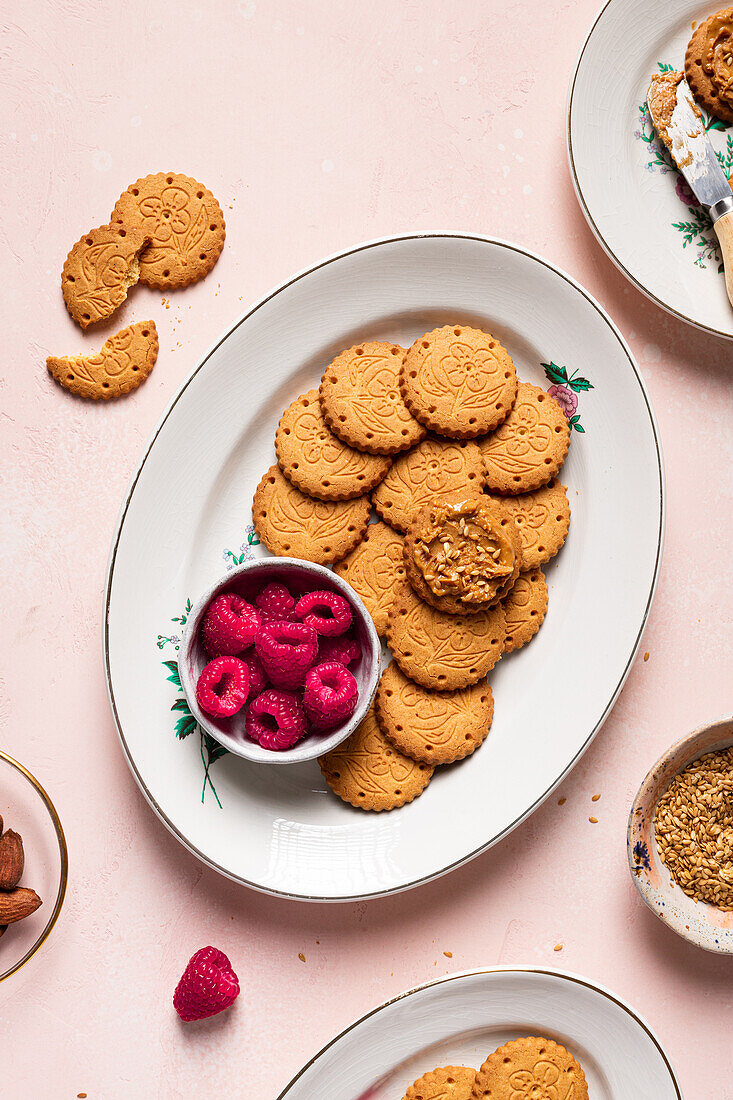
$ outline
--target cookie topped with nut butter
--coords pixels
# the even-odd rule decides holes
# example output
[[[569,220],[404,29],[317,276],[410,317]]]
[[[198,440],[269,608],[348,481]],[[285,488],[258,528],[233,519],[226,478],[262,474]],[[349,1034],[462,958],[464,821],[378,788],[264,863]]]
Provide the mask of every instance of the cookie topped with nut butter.
[[[455,495],[433,501],[418,512],[408,529],[404,544],[404,556],[407,576],[417,596],[439,610],[459,615],[486,610],[504,597],[514,583],[522,566],[521,541],[515,521],[484,495]]]

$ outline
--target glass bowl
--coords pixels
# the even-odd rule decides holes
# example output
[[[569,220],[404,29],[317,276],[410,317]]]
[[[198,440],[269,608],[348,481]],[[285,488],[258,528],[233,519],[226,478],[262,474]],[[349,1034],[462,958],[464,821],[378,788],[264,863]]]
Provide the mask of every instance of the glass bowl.
[[[12,829],[22,837],[25,857],[24,871],[19,885],[32,888],[39,894],[43,903],[38,910],[23,920],[11,924],[0,938],[0,982],[17,972],[38,950],[49,936],[56,922],[63,904],[68,878],[68,853],[62,825],[53,803],[37,779],[21,764],[0,749],[0,812],[5,830]]]

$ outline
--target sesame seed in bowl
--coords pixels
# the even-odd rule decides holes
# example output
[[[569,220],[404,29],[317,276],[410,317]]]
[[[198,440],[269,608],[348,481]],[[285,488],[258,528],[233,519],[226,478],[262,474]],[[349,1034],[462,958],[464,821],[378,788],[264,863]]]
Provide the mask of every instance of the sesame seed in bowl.
[[[702,727],[673,745],[652,768],[642,784],[631,808],[627,838],[629,865],[636,886],[649,908],[675,932],[704,949],[723,954],[733,954],[733,717],[727,717]]]

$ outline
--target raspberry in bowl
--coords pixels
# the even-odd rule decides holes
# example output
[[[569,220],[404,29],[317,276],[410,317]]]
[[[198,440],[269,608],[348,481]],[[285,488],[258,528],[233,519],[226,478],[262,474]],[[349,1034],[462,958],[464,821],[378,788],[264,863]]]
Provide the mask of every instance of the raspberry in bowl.
[[[314,759],[339,745],[356,727],[369,710],[379,679],[381,648],[374,624],[360,599],[348,583],[327,568],[298,559],[274,558],[247,562],[225,574],[201,596],[189,614],[180,650],[179,670],[183,692],[198,724],[232,753],[256,762],[293,763]]]

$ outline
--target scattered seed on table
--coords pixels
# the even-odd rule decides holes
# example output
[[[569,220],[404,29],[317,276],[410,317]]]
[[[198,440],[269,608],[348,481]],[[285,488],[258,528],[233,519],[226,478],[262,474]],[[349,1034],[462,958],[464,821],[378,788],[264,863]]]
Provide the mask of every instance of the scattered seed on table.
[[[598,819],[594,816],[590,816],[588,820],[589,820],[589,822],[594,824],[598,823]]]
[[[558,805],[561,806],[565,804],[567,800],[564,796],[558,800]]]
[[[562,943],[559,943],[555,945],[553,951],[558,952],[562,951],[564,946]]]
[[[593,802],[597,802],[601,797],[601,793],[597,793],[592,796],[592,800]]]
[[[298,957],[304,964],[306,962],[306,958],[304,954],[299,952]]]
[[[649,651],[645,651],[643,659],[646,663],[649,659],[650,655]]]
[[[449,958],[453,958],[453,953],[449,951],[444,951],[443,953],[445,957]]]

